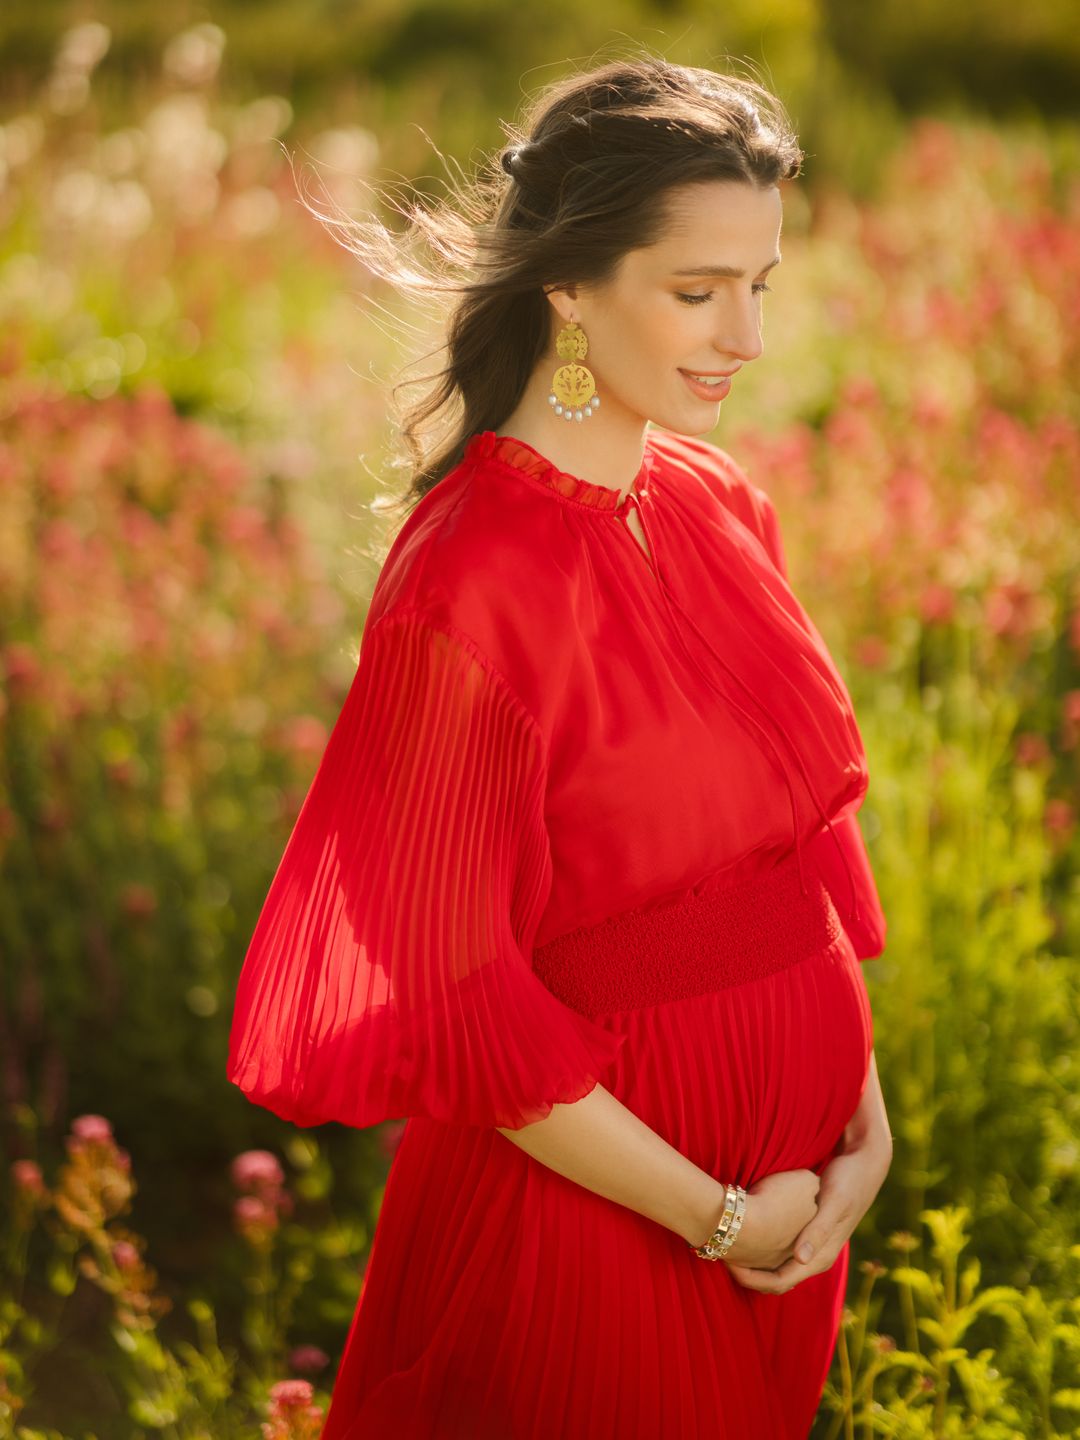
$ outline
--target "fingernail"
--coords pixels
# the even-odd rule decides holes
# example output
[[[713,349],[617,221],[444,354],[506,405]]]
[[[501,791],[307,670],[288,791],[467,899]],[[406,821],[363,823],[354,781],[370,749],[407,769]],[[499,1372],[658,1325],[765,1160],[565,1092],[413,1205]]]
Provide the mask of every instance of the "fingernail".
[[[812,1257],[813,1251],[812,1246],[808,1244],[804,1244],[799,1247],[798,1257],[801,1261],[806,1262]]]

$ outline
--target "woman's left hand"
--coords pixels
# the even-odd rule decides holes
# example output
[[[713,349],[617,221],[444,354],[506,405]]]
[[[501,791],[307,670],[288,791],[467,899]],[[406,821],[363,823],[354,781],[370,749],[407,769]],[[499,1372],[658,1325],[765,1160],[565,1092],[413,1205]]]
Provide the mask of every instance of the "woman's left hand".
[[[845,1130],[845,1149],[830,1160],[821,1172],[816,1214],[795,1239],[793,1256],[774,1271],[743,1266],[725,1260],[736,1280],[747,1288],[774,1294],[784,1294],[802,1281],[830,1268],[874,1201],[891,1166],[892,1142],[877,1073],[876,1060],[872,1053],[868,1079],[858,1108]],[[804,1258],[805,1247],[810,1246],[810,1254]]]

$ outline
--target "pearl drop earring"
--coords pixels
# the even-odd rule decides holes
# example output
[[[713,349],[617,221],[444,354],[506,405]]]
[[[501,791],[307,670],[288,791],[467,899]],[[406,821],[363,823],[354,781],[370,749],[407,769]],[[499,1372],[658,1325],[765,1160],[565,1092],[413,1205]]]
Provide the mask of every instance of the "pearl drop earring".
[[[556,415],[566,419],[580,421],[591,416],[600,403],[600,398],[596,392],[595,378],[589,369],[581,363],[588,351],[588,341],[583,330],[576,322],[570,321],[561,328],[556,339],[556,349],[559,356],[569,362],[559,367],[554,373],[549,401]]]

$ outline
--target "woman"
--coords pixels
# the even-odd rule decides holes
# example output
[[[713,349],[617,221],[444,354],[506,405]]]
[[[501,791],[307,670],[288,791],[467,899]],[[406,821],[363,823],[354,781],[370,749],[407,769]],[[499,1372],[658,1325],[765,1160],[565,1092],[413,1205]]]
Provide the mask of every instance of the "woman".
[[[780,182],[799,173],[802,156],[778,102],[756,84],[647,57],[613,63],[548,88],[494,179],[496,204],[469,229],[481,257],[452,314],[443,384],[406,426],[460,399],[463,421],[441,453],[418,460],[410,512],[379,575],[364,629],[357,672],[258,922],[240,979],[228,1075],[253,1100],[300,1125],[409,1117],[389,1175],[363,1289],[333,1394],[324,1440],[450,1436],[489,1440],[676,1440],[805,1437],[820,1399],[844,1303],[850,1236],[882,1185],[892,1154],[860,961],[881,953],[886,927],[855,814],[869,785],[864,752],[846,686],[789,584],[772,502],[724,451],[704,440],[739,369],[761,356],[761,296],[780,253]],[[462,227],[415,215],[453,257]],[[357,250],[397,278],[385,237]]]

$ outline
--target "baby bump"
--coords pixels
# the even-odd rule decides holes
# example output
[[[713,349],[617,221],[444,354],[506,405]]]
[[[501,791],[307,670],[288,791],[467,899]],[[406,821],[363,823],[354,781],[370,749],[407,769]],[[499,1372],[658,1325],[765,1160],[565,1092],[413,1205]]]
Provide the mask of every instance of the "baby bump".
[[[820,1170],[837,1148],[865,1087],[873,1044],[870,1004],[860,965],[845,934],[826,950],[765,976],[706,996],[618,1017],[617,1028],[629,1034],[610,1086],[618,1098],[679,1150],[717,1178],[747,1185],[774,1171],[799,1168]]]
[[[747,1185],[778,1169],[820,1168],[838,1148],[865,1086],[873,1044],[871,1009],[861,966],[825,886],[812,874],[805,892],[793,863],[787,862],[737,888],[699,889],[669,904],[625,913],[551,943],[533,956],[540,977],[563,999],[628,1039],[603,1083],[650,1126],[710,1174]]]

